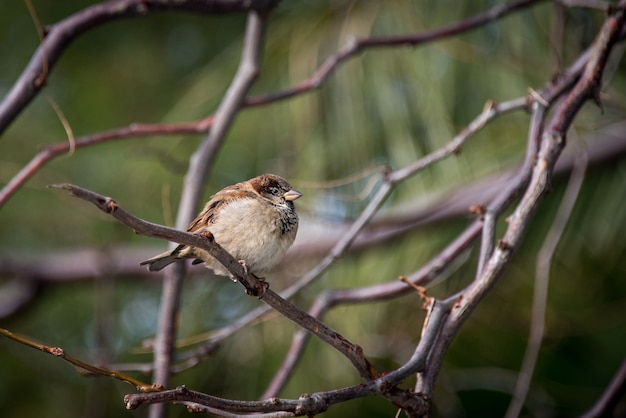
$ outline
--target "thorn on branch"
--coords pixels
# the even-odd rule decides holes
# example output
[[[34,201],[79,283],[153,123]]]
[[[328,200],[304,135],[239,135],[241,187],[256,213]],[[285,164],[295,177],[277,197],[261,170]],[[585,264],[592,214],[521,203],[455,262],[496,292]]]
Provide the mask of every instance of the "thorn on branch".
[[[549,107],[549,102],[541,96],[541,94],[535,90],[529,87],[528,92],[528,100],[529,104],[532,104],[533,102],[537,102],[546,108]]]
[[[499,240],[497,244],[498,249],[504,252],[510,252],[513,250],[513,246],[508,243],[507,241],[503,240]]]
[[[188,404],[186,407],[188,412],[191,413],[199,414],[202,413],[206,413],[206,412],[205,408],[198,404],[192,403],[193,404]]]
[[[483,107],[483,109],[481,113],[488,113],[498,106],[496,101],[490,99],[486,101]]]
[[[43,88],[47,84],[47,80],[46,75],[48,74],[40,74],[33,80],[33,84],[36,89],[39,90]]]
[[[422,309],[428,312],[426,318],[424,322],[424,328],[427,323],[431,312],[435,302],[435,298],[427,296],[425,287],[417,285],[409,280],[403,276],[399,276],[397,279],[404,283],[416,290],[420,299],[423,301]]]
[[[475,204],[471,205],[468,209],[470,213],[475,215],[479,217],[482,220],[487,211],[487,210],[484,204]]]
[[[599,88],[593,92],[593,100],[600,110],[601,114],[604,115],[604,110],[603,103],[602,103],[600,95],[601,95]]]
[[[382,176],[385,181],[389,181],[390,176],[393,174],[393,170],[392,169],[389,165],[385,164],[382,167]]]
[[[57,357],[63,357],[65,354],[63,349],[59,347],[52,347],[49,349],[49,353]]]
[[[136,388],[142,393],[153,392],[164,391],[165,387],[161,384],[157,383],[154,383],[148,387],[144,387],[140,386]]]
[[[406,284],[416,290],[420,298],[420,299],[424,300],[427,298],[426,293],[426,288],[415,284],[409,280],[404,276],[400,276],[399,275],[398,280]]]
[[[112,199],[110,198],[106,198],[103,203],[105,208],[106,208],[106,213],[113,213],[118,208],[118,204]]]

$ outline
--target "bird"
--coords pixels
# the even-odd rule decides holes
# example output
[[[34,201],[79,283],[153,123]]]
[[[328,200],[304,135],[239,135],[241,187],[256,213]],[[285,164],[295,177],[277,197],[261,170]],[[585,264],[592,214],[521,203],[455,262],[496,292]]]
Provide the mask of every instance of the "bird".
[[[303,195],[294,189],[284,178],[274,174],[264,174],[224,188],[213,195],[200,213],[187,227],[187,232],[198,234],[208,232],[212,234],[216,242],[220,245],[255,275],[262,275],[268,272],[281,261],[286,251],[292,244],[297,234],[299,219],[293,202]],[[148,271],[159,271],[175,261],[185,259],[193,259],[192,265],[203,263],[217,275],[232,276],[222,265],[205,250],[181,244],[174,249],[162,253],[140,263],[148,266]]]

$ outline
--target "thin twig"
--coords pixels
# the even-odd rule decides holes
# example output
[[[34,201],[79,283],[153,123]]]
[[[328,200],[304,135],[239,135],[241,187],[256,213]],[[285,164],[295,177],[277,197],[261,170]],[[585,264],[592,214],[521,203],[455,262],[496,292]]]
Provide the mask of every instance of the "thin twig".
[[[438,40],[445,39],[480,27],[488,23],[502,18],[514,12],[522,10],[545,0],[519,0],[508,3],[499,4],[485,11],[458,22],[432,30],[411,34],[360,39],[352,39],[340,50],[326,59],[324,63],[319,67],[311,77],[286,90],[246,100],[245,106],[257,106],[293,97],[320,87],[323,83],[336,69],[342,63],[368,49],[383,47],[404,47],[409,46],[414,47]]]
[[[184,11],[198,13],[217,14],[239,12],[245,12],[251,9],[264,10],[269,10],[275,6],[277,0],[259,0],[252,2],[245,0],[216,0],[205,2],[189,0],[176,1],[150,0],[112,0],[96,4],[88,7],[47,28],[45,38],[16,82],[0,104],[0,134],[2,134],[19,113],[33,100],[46,84],[49,73],[53,68],[64,51],[73,40],[90,30],[106,23],[126,18],[137,18],[161,11]]]
[[[573,169],[565,192],[553,223],[537,256],[535,279],[535,288],[533,298],[533,303],[528,342],[511,402],[506,413],[506,418],[514,418],[518,416],[524,404],[538,356],[544,334],[545,324],[545,315],[547,303],[550,268],[555,251],[567,224],[579,194],[585,175],[587,164],[586,152],[582,151],[577,159]]]
[[[594,406],[587,412],[580,418],[598,418],[614,416],[614,409],[623,398],[626,391],[626,359],[624,361],[618,370],[602,395]]]
[[[130,279],[141,277],[150,277],[154,278],[154,274],[139,266],[136,261],[154,255],[154,246],[118,245],[114,248],[100,249],[86,247],[82,249],[71,249],[55,251],[31,251],[27,254],[0,254],[0,274],[10,277],[18,277],[21,284],[28,280],[34,285],[41,283],[59,284],[80,281],[93,280],[99,273],[92,266],[107,264],[107,274],[120,276]],[[385,216],[384,212],[370,222],[367,226],[357,237],[348,251],[358,251],[380,245],[423,227],[451,220],[466,219],[468,207],[475,201],[490,202],[512,177],[517,170],[511,170],[461,185],[425,206],[409,206],[406,212]],[[626,128],[626,123],[619,122],[585,136],[581,139],[587,146],[589,168],[606,164],[612,160],[621,158],[626,152],[626,137],[620,135]],[[285,261],[309,259],[328,252],[346,226],[342,224],[323,237],[315,240],[309,240],[307,235],[300,236],[305,244],[293,246],[285,257]],[[554,178],[561,178],[570,175],[574,162],[573,153],[564,153],[557,163],[554,172]],[[7,315],[0,308],[0,317]],[[195,271],[202,271],[203,267],[199,265]],[[22,303],[28,303],[29,298]],[[41,261],[36,264],[33,260]]]
[[[59,347],[54,347],[35,342],[25,337],[17,335],[6,329],[0,327],[0,335],[27,346],[57,357],[77,367],[78,369],[91,374],[109,377],[119,380],[134,386],[139,392],[148,392],[161,391],[163,388],[157,385],[145,383],[117,371],[108,369],[90,364],[76,358],[66,353],[64,349]]]
[[[314,416],[325,411],[332,405],[354,399],[369,396],[385,394],[390,385],[388,377],[384,376],[366,383],[324,392],[316,392],[310,395],[304,394],[297,399],[283,399],[274,397],[266,400],[254,401],[243,401],[226,399],[191,390],[183,386],[170,390],[154,393],[128,394],[124,399],[127,409],[135,409],[143,405],[167,402],[180,403],[185,403],[189,402],[211,408],[221,415],[228,416],[228,412],[257,413],[252,417]],[[410,407],[410,411],[423,414],[427,409],[427,401],[417,397]],[[264,411],[264,414],[258,414],[259,411]],[[285,415],[280,413],[289,413],[292,415]]]
[[[127,138],[140,138],[157,135],[190,134],[207,132],[213,120],[213,116],[200,122],[173,124],[133,124],[126,127],[77,138],[72,142],[66,141],[42,147],[37,153],[0,191],[0,207],[4,205],[16,192],[46,164],[57,157],[89,146]]]
[[[520,240],[549,183],[556,162],[564,146],[565,133],[576,113],[584,101],[591,97],[598,98],[599,79],[615,36],[615,30],[620,31],[624,19],[622,11],[608,18],[615,27],[597,44],[606,48],[596,48],[584,75],[558,107],[547,132],[543,130],[544,108],[551,105],[558,94],[551,98],[540,95],[534,98],[532,129],[536,129],[536,135],[530,134],[527,162],[514,183],[515,190],[510,189],[489,205],[489,209],[495,218],[508,203],[529,184],[526,192],[512,217],[507,232],[495,249],[485,250],[480,259],[485,261],[476,280],[460,294],[434,305],[433,312],[424,329],[424,334],[411,359],[398,370],[362,385],[343,391],[334,391],[332,395],[345,400],[365,394],[383,394],[390,398],[389,390],[412,374],[419,373],[418,379],[426,378],[423,388],[431,388],[447,347],[463,322],[498,278]],[[453,147],[440,157],[417,161],[404,169],[386,174],[378,193],[345,238],[338,242],[326,259],[318,267],[318,273],[301,281],[302,287],[308,285],[353,243],[356,237],[386,199],[397,183],[416,173],[424,167],[454,152],[458,147]],[[244,271],[239,279],[249,292],[258,292],[259,297],[273,300],[278,296],[264,289],[259,282]],[[323,399],[314,395],[311,399],[299,404],[299,412],[316,413],[323,411],[331,403],[330,398]],[[181,232],[181,239],[193,241],[192,245],[204,248],[208,246],[217,259],[227,257],[220,253],[219,246],[209,243],[211,237],[195,237]],[[110,199],[95,194],[94,203],[115,217],[122,211],[116,203]],[[230,257],[225,259],[225,266],[236,269],[240,266]],[[387,38],[378,41],[399,45],[404,40]],[[169,231],[160,230],[155,236],[172,239]],[[77,187],[66,185],[61,188],[81,193]],[[406,392],[394,392],[392,396],[400,397],[407,396]],[[513,3],[521,7],[535,2],[531,1]],[[578,80],[577,76],[565,80],[572,84]],[[171,367],[162,367],[166,373],[171,373]],[[310,410],[305,408],[310,402],[315,407]],[[496,11],[509,9],[504,7],[492,9]],[[417,402],[417,395],[408,399]],[[467,24],[464,30],[471,29],[471,25]],[[174,335],[170,330],[163,334]],[[424,390],[427,396],[432,393],[428,390]],[[367,376],[363,371],[357,367],[361,374]],[[171,311],[178,310],[175,304]],[[216,142],[214,150],[220,146]],[[234,108],[241,107],[239,102]],[[380,46],[373,42],[371,46]]]

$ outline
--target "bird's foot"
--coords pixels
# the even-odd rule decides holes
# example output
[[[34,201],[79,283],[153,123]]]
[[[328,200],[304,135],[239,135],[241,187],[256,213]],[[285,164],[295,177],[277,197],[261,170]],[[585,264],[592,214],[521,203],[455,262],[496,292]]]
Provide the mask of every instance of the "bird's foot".
[[[250,273],[249,272],[249,269],[245,261],[246,260],[241,259],[237,261],[239,262],[239,263],[243,268],[246,274]]]
[[[269,287],[269,283],[264,279],[266,278],[261,278],[250,272],[245,260],[237,260],[242,266],[247,276],[251,276],[255,279],[249,286],[245,286],[246,288],[246,294],[257,297],[261,297]]]

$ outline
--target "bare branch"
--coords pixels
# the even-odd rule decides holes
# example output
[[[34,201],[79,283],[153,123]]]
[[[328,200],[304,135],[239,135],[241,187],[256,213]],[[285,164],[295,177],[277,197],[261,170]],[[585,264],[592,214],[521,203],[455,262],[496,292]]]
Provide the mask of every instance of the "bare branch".
[[[489,102],[474,120],[445,146],[399,170],[385,173],[381,186],[361,214],[341,236],[323,260],[297,282],[280,294],[287,300],[312,283],[338,258],[349,248],[384,202],[396,185],[418,173],[429,166],[456,153],[465,142],[481,129],[487,122],[504,113],[525,107],[527,98],[511,100],[500,105]],[[540,104],[541,100],[535,100],[532,106],[536,109],[531,122],[531,129],[529,136],[528,149],[524,164],[517,176],[504,191],[500,191],[490,204],[488,210],[499,215],[523,189],[530,177],[530,170],[534,164],[546,107]],[[216,344],[246,326],[268,311],[268,307],[260,307],[234,322],[220,331],[218,338],[210,341],[204,346],[183,355],[183,359],[197,358],[213,351]],[[549,83],[541,93],[551,101],[554,100],[573,84],[580,75],[589,56],[589,51],[585,51],[555,84]],[[488,259],[487,254],[480,259]],[[482,249],[490,249],[489,245]]]
[[[85,147],[120,139],[146,137],[148,136],[199,133],[207,132],[212,122],[213,116],[198,122],[175,124],[133,124],[127,127],[99,133],[78,138],[72,143],[66,141],[45,146],[0,190],[0,207],[6,203],[10,197],[18,191],[37,171],[54,158]]]
[[[35,342],[23,336],[19,336],[4,328],[0,328],[0,335],[27,346],[59,358],[77,367],[81,372],[103,376],[111,377],[129,384],[134,385],[139,392],[151,392],[163,390],[161,387],[145,383],[117,371],[111,370],[93,365],[82,361],[66,353],[62,348],[49,346]]]
[[[304,395],[296,401],[284,400],[273,397],[263,401],[250,402],[232,401],[218,398],[198,392],[189,391],[181,386],[175,390],[161,392],[157,394],[132,394],[125,397],[127,408],[133,409],[145,403],[172,401],[181,402],[189,401],[224,410],[241,412],[256,411],[281,411],[292,412],[297,415],[314,415],[324,411],[334,404],[370,395],[381,395],[401,404],[408,416],[421,416],[427,414],[430,408],[430,401],[420,394],[413,394],[395,389],[397,385],[412,375],[425,367],[428,354],[434,340],[443,321],[448,314],[451,304],[443,303],[435,303],[428,321],[429,326],[423,335],[413,355],[405,365],[391,372],[362,384],[339,389],[327,392],[317,392],[311,395]]]
[[[436,30],[409,35],[362,39],[351,43],[328,59],[310,78],[282,92],[249,98],[240,103],[241,108],[255,107],[287,99],[302,94],[319,87],[340,64],[367,48],[376,47],[411,45],[415,46],[447,38],[475,28],[544,0],[522,0],[506,5],[500,5],[468,19]],[[0,135],[12,120],[38,92],[38,88],[29,92],[26,88],[28,79],[47,78],[48,65],[52,66],[62,51],[73,38],[81,34],[75,27],[85,25],[87,30],[93,25],[99,24],[103,14],[112,20],[118,16],[109,16],[108,3],[103,3],[78,13],[53,26],[47,38],[9,94],[0,105]],[[198,121],[178,124],[137,124],[77,139],[75,145],[76,149],[89,145],[121,138],[155,135],[165,135],[207,132],[214,122],[214,116],[210,115]],[[38,170],[51,159],[68,152],[70,148],[66,142],[45,147],[17,174],[0,191],[0,207]],[[245,2],[233,0],[215,1],[216,9],[200,10],[205,12],[240,11],[237,7],[245,7]],[[496,106],[504,113],[524,105],[518,101]],[[120,13],[131,13],[137,0],[126,0],[127,5]],[[260,10],[269,10],[275,3],[270,0],[258,4]],[[473,123],[485,123],[484,118],[489,116],[486,108],[484,113]],[[139,2],[137,7],[150,3],[169,5],[167,1],[156,1],[151,2]],[[60,49],[52,58],[47,58],[44,51]],[[61,36],[53,38],[50,34],[60,32],[71,38],[67,39]],[[195,7],[192,1],[182,2],[181,7]],[[3,116],[6,112],[7,121],[3,123]],[[196,6],[202,7],[203,2]],[[19,103],[20,99],[26,103]]]
[[[135,0],[125,0],[116,11],[119,15],[110,10],[111,2],[93,6],[71,16],[49,29],[45,43],[41,46],[20,78],[0,105],[0,134],[38,92],[43,86],[40,81],[33,86],[29,86],[29,80],[45,79],[49,70],[60,56],[62,52],[73,39],[92,27],[120,17],[134,16],[135,8],[140,9],[140,15],[150,12],[152,7],[179,7],[195,11],[194,7],[202,8],[205,3],[190,1],[171,3],[163,0],[146,2]],[[470,30],[544,0],[523,0],[506,5],[499,5],[481,14],[443,28],[411,35],[364,39],[351,43],[328,59],[310,78],[282,92],[247,99],[239,104],[243,108],[259,106],[286,99],[305,93],[320,86],[340,64],[367,48],[374,47],[410,45],[414,46],[443,39]],[[134,124],[126,128],[121,128],[77,139],[75,145],[76,149],[89,145],[121,138],[155,135],[165,135],[207,132],[215,120],[212,115],[195,122],[172,124]],[[0,207],[39,169],[50,160],[69,151],[67,142],[44,147],[0,192]],[[222,0],[209,3],[204,10],[199,11],[208,13],[244,11],[247,3],[234,0]],[[253,4],[261,10],[270,10],[276,1],[268,0]],[[45,56],[52,50],[52,57]],[[145,10],[140,8],[149,7]]]
[[[608,57],[615,43],[624,33],[626,0],[615,6],[595,0],[561,0],[568,7],[587,7],[608,11],[608,16],[596,41],[570,67],[540,90],[530,90],[529,96],[501,103],[488,102],[482,112],[444,147],[396,171],[385,167],[373,197],[358,218],[337,235],[322,261],[279,296],[264,281],[251,274],[215,242],[209,233],[198,236],[146,222],[125,211],[114,200],[70,184],[56,185],[91,203],[139,233],[205,249],[231,272],[249,294],[263,300],[269,306],[262,306],[217,332],[216,336],[199,349],[183,353],[180,364],[174,365],[173,359],[182,284],[186,271],[183,262],[166,271],[153,365],[145,370],[154,371],[154,382],[168,386],[170,375],[178,367],[196,364],[230,335],[255,321],[272,308],[335,348],[351,362],[365,383],[290,400],[274,398],[255,402],[225,400],[183,388],[157,393],[128,395],[125,400],[129,409],[144,404],[156,405],[150,412],[153,418],[165,416],[165,402],[181,403],[193,411],[233,416],[239,413],[268,417],[318,414],[336,403],[364,396],[382,396],[405,410],[408,416],[428,415],[434,385],[445,354],[464,322],[494,285],[510,262],[555,174],[566,142],[566,133],[584,103],[591,98],[600,105],[599,94]],[[522,166],[506,179],[506,187],[480,196],[472,211],[480,216],[438,255],[408,278],[410,284],[426,286],[481,239],[480,252],[474,280],[460,292],[443,300],[433,300],[413,355],[400,367],[381,375],[366,358],[360,346],[349,341],[319,320],[335,305],[392,299],[413,291],[407,284],[394,281],[356,289],[326,291],[319,296],[308,314],[286,300],[312,283],[346,251],[400,234],[425,221],[415,214],[375,231],[372,220],[397,186],[433,164],[456,154],[465,142],[488,123],[504,113],[528,108],[531,113],[526,154]],[[38,170],[51,159],[72,149],[123,137],[148,135],[152,132],[209,132],[193,155],[185,181],[176,224],[182,230],[196,212],[205,180],[236,116],[241,109],[285,99],[317,88],[344,62],[370,47],[417,46],[474,29],[519,10],[538,4],[542,0],[522,0],[498,6],[453,25],[419,34],[354,40],[329,58],[310,78],[287,90],[261,97],[245,99],[259,71],[266,12],[276,1],[246,2],[227,0],[211,2],[188,0],[178,7],[165,0],[120,0],[91,7],[53,26],[40,49],[0,107],[0,133],[45,85],[48,72],[73,38],[94,26],[122,17],[129,17],[162,9],[202,9],[208,13],[248,10],[251,4],[262,9],[249,12],[240,66],[215,115],[191,124],[134,126],[78,139],[75,144],[57,144],[44,148],[0,192],[0,207]],[[289,354],[266,392],[266,397],[278,394],[297,365],[309,337],[307,333],[300,331],[295,334]],[[513,417],[521,407],[541,338],[543,322],[542,308],[534,312],[542,318],[533,321],[529,348],[518,390],[519,402],[511,405]],[[622,373],[617,376],[596,408],[606,409],[625,385]],[[502,214],[515,201],[516,205],[503,238],[496,241],[496,225]],[[536,303],[545,302],[547,280],[537,283]],[[399,389],[398,385],[416,374],[416,392]],[[557,242],[551,239],[542,253],[549,261]],[[113,15],[113,4],[125,10]],[[75,34],[67,34],[58,28],[73,29]],[[466,209],[458,203],[456,213]]]
[[[626,359],[620,367],[596,404],[586,413],[581,418],[598,418],[611,416],[611,414],[626,392]]]
[[[44,41],[32,57],[30,62],[10,91],[0,104],[0,134],[2,134],[19,113],[24,109],[46,84],[48,75],[64,51],[72,41],[87,31],[106,23],[124,18],[142,17],[148,14],[160,11],[174,10],[213,14],[220,13],[245,12],[252,9],[263,10],[269,10],[276,4],[276,0],[258,0],[253,2],[242,0],[213,0],[209,1],[187,0],[179,1],[157,0],[116,0],[100,3],[86,8],[48,28]]]
[[[457,302],[441,331],[441,337],[436,343],[431,356],[431,366],[418,390],[431,393],[434,380],[440,366],[444,353],[463,322],[498,279],[514,251],[518,247],[534,213],[547,189],[556,163],[565,145],[565,135],[573,118],[587,99],[594,98],[600,86],[601,76],[609,53],[622,32],[625,18],[624,12],[621,8],[607,18],[594,44],[591,57],[581,77],[557,107],[550,123],[541,136],[541,146],[536,164],[532,166],[531,180],[525,193],[509,220],[508,228],[480,276],[457,296]],[[619,7],[626,7],[626,2],[621,2]]]
[[[368,49],[380,47],[409,46],[413,47],[454,36],[480,27],[488,23],[504,17],[511,13],[527,8],[545,0],[520,0],[505,4],[499,4],[486,11],[456,23],[440,28],[415,34],[359,39],[353,39],[342,49],[326,59],[320,68],[308,79],[301,82],[295,86],[283,91],[263,96],[248,99],[245,103],[246,106],[256,106],[290,98],[315,89],[322,85],[325,80],[330,76],[339,65],[363,51]]]
[[[248,293],[258,297],[286,317],[320,338],[334,347],[351,361],[363,378],[370,379],[378,376],[378,372],[373,367],[365,358],[361,348],[347,340],[324,324],[283,299],[268,288],[268,284],[252,274],[214,240],[212,235],[208,233],[199,236],[156,224],[144,221],[123,209],[112,199],[71,184],[58,184],[51,187],[67,190],[73,195],[95,205],[101,210],[110,215],[139,234],[151,237],[170,240],[179,243],[204,249],[224,266],[245,288]]]
[[[550,267],[554,253],[566,226],[578,196],[585,174],[587,163],[586,155],[583,150],[573,170],[564,196],[554,221],[537,257],[535,281],[535,289],[533,300],[532,317],[530,323],[529,337],[525,354],[513,394],[513,398],[507,412],[506,417],[517,417],[521,411],[529,388],[544,333],[545,323],[545,313],[547,302]]]
[[[327,311],[336,306],[351,304],[366,303],[393,299],[413,292],[412,288],[397,280],[361,288],[329,290],[320,294],[316,299],[308,314],[321,319]],[[471,226],[426,265],[416,272],[410,275],[407,280],[416,285],[422,286],[427,285],[469,248],[480,233],[480,221],[475,221]],[[293,337],[291,346],[282,365],[265,391],[262,399],[278,395],[288,380],[295,368],[309,339],[309,335],[299,330]]]

